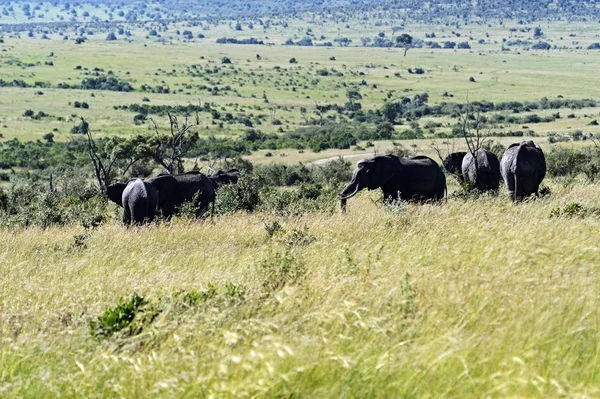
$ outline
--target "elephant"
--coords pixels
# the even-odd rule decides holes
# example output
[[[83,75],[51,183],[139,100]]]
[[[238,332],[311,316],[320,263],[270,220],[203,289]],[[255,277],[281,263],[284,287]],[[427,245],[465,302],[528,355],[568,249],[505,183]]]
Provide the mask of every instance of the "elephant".
[[[341,193],[341,206],[344,211],[346,200],[352,197],[365,188],[372,190],[381,188],[383,192],[385,201],[391,201],[399,199],[407,201],[420,202],[443,199],[446,189],[446,178],[440,166],[431,158],[424,156],[419,156],[408,158],[400,158],[394,155],[382,155],[359,161],[356,166],[352,179]]]
[[[514,202],[520,201],[533,194],[539,195],[539,187],[545,176],[546,172],[546,161],[542,150],[539,145],[530,140],[519,143],[511,144],[505,151],[500,164],[501,173],[507,188],[511,197]]]
[[[171,176],[164,176],[152,182],[145,181],[139,178],[132,179],[125,183],[116,183],[107,187],[107,195],[109,199],[123,208],[123,222],[126,226],[132,223],[139,225],[153,221],[156,212],[157,206],[163,196],[170,192],[169,187],[173,184],[174,180]]]
[[[443,165],[447,172],[452,175],[456,176],[458,180],[462,183],[463,182],[462,167],[463,158],[468,153],[464,152],[455,152],[448,155],[443,161]]]
[[[164,189],[158,204],[164,216],[169,220],[177,209],[185,202],[194,202],[193,206],[196,210],[196,215],[200,216],[205,213],[209,206],[215,200],[215,191],[212,183],[207,176],[199,172],[194,171],[176,175],[171,175],[161,174],[147,180],[153,182],[160,179],[164,176],[170,176],[174,179],[170,185]]]
[[[219,188],[221,185],[228,184],[237,184],[239,177],[240,173],[238,169],[232,168],[225,172],[221,170],[214,171],[212,175],[209,178],[215,190]]]
[[[496,191],[499,189],[500,175],[500,163],[496,155],[489,151],[480,148],[475,151],[476,157],[470,152],[465,155],[462,162],[462,167],[463,181],[468,181],[472,183],[474,187],[482,191],[486,191],[491,190]]]

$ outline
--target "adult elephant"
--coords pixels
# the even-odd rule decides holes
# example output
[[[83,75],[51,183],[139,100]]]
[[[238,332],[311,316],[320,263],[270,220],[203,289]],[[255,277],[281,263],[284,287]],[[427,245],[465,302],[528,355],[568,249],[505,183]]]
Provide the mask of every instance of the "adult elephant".
[[[132,223],[139,225],[153,221],[156,211],[158,203],[167,196],[176,180],[170,176],[166,175],[158,178],[151,182],[145,181],[139,178],[132,179],[125,183],[116,183],[107,187],[107,194],[110,200],[114,202],[123,208],[123,223],[127,225]]]
[[[500,163],[500,170],[506,186],[513,201],[519,201],[533,194],[538,195],[539,187],[545,176],[546,172],[546,164],[543,152],[539,145],[530,140],[520,143],[514,143],[507,148]]]
[[[341,193],[341,208],[345,209],[346,200],[351,198],[364,188],[371,190],[381,188],[383,192],[385,201],[400,200],[422,202],[430,200],[439,200],[443,198],[446,190],[446,178],[440,166],[431,158],[424,156],[419,156],[408,158],[402,158],[392,155],[382,155],[360,161],[357,164],[352,179]]]
[[[238,169],[233,168],[226,171],[218,170],[214,172],[209,178],[212,183],[215,190],[219,187],[225,184],[237,184],[239,177],[240,173]]]
[[[482,191],[486,191],[491,190],[496,191],[499,189],[500,175],[500,163],[496,155],[489,151],[482,149],[478,149],[475,153],[475,157],[470,151],[465,155],[462,162],[462,168],[463,180],[471,182],[474,186],[476,188]]]
[[[150,182],[154,182],[160,179],[164,176],[171,176],[174,180],[174,184],[164,190],[164,193],[159,200],[159,207],[166,218],[171,218],[183,203],[188,202],[192,202],[192,206],[196,209],[196,215],[201,216],[208,208],[215,198],[215,193],[213,185],[207,176],[199,172],[189,172],[177,175],[168,175],[162,174],[147,180]]]
[[[462,169],[462,165],[463,159],[467,153],[465,152],[455,152],[448,155],[443,161],[443,165],[445,169],[448,173],[457,177],[459,181],[463,181]]]

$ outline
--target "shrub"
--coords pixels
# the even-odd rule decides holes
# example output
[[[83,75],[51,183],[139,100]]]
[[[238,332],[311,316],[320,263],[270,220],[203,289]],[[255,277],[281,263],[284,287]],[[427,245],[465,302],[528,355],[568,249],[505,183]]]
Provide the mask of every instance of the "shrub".
[[[217,193],[215,203],[215,211],[220,214],[233,213],[239,211],[253,211],[259,206],[260,200],[259,192],[264,186],[264,179],[254,175],[248,176],[241,176],[237,184],[233,184],[222,186]]]
[[[583,172],[592,159],[592,154],[588,151],[569,149],[568,148],[554,147],[546,156],[547,171],[549,176],[555,177],[562,176],[569,176],[574,177]],[[588,173],[593,174],[592,169],[590,169]],[[598,158],[596,155],[594,158]]]
[[[551,45],[550,44],[546,42],[541,41],[531,46],[532,49],[537,50],[549,50],[551,49]]]
[[[103,314],[98,317],[96,321],[91,321],[89,325],[91,335],[96,338],[107,338],[129,326],[136,316],[138,309],[144,302],[144,297],[140,296],[135,292],[127,302],[121,297],[114,308],[109,308],[105,310]]]

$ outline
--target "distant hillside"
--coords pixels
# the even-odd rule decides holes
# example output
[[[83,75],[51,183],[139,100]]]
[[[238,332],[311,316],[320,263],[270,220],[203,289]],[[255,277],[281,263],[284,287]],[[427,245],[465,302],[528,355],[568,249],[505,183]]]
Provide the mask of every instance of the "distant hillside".
[[[197,0],[155,0],[151,2],[139,1],[107,0],[81,0],[77,1],[57,0],[50,2],[34,2],[27,0],[0,0],[0,24],[56,22],[142,21],[153,20],[242,19],[287,15],[292,16],[307,12],[329,13],[333,12],[350,16],[365,13],[364,17],[372,20],[373,18],[413,20],[426,22],[459,20],[467,22],[474,20],[521,20],[528,22],[544,19],[561,20],[567,19],[584,20],[600,20],[600,6],[593,0],[528,0],[524,1],[512,0],[433,0],[429,1],[417,0]]]

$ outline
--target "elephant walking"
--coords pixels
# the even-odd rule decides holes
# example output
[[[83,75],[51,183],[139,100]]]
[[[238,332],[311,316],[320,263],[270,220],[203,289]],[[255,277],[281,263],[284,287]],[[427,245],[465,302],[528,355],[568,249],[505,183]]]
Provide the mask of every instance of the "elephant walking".
[[[408,158],[402,158],[392,155],[382,155],[360,161],[357,164],[352,179],[341,193],[341,205],[344,210],[346,201],[365,188],[372,190],[381,188],[383,192],[385,201],[401,199],[407,201],[421,202],[431,200],[442,200],[446,190],[446,178],[440,166],[431,158],[424,156],[419,156]]]
[[[215,198],[215,191],[212,183],[207,176],[199,172],[189,172],[178,175],[168,175],[162,174],[149,179],[148,182],[155,182],[165,176],[173,177],[172,183],[163,190],[163,194],[159,200],[159,207],[166,218],[171,218],[177,209],[185,202],[192,202],[197,216],[201,216],[208,208]]]
[[[497,157],[494,153],[481,149],[477,149],[475,158],[471,152],[469,152],[464,156],[462,163],[462,172],[464,181],[469,181],[473,183],[474,187],[482,191],[486,191],[491,190],[496,191],[499,189],[500,175],[500,163]]]
[[[516,202],[521,200],[533,194],[538,195],[539,187],[545,176],[546,172],[546,164],[543,152],[539,145],[530,140],[525,142],[512,144],[505,151],[500,164],[501,173],[512,200]]]
[[[126,183],[116,183],[107,187],[107,194],[110,200],[114,202],[123,208],[123,222],[126,226],[132,223],[139,225],[153,221],[156,213],[158,203],[170,192],[170,188],[175,181],[171,176],[166,175],[159,178],[152,182],[145,181],[139,178],[132,179]]]
[[[463,159],[467,153],[465,152],[455,152],[448,155],[443,161],[443,165],[447,172],[452,175],[456,176],[458,180],[462,183],[463,182],[462,165]]]

